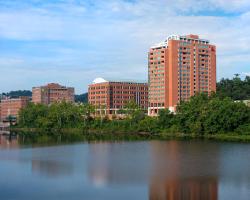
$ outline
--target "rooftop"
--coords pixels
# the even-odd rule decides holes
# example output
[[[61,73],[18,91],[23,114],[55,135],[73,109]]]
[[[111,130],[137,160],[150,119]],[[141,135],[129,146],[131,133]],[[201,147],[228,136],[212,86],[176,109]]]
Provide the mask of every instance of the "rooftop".
[[[137,80],[121,79],[115,79],[117,80],[113,79],[106,79],[99,77],[95,79],[94,79],[92,83],[93,84],[103,83],[108,82],[125,83],[135,83],[146,84],[147,82],[148,81]]]
[[[34,88],[47,88],[52,89],[63,88],[67,89],[68,88],[72,88],[70,87],[63,86],[57,83],[48,83],[48,84],[43,86],[33,87]]]
[[[188,35],[181,36],[179,35],[172,35],[168,36],[166,40],[162,42],[156,44],[152,46],[151,47],[151,48],[155,48],[166,47],[168,46],[168,41],[171,40],[176,40],[191,41],[198,41],[202,43],[207,44],[209,43],[209,40],[204,39],[200,39],[198,35],[190,34]]]

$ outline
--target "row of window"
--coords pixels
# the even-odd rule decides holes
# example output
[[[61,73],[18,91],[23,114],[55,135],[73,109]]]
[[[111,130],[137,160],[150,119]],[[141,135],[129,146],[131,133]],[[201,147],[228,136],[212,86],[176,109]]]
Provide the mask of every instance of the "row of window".
[[[164,72],[164,69],[159,69],[155,68],[157,69],[149,70],[149,72],[154,73]]]
[[[155,85],[164,84],[166,82],[162,81],[155,81],[149,80],[149,84],[151,85]]]
[[[164,62],[164,60],[156,62],[150,62],[150,65],[154,65],[152,64],[158,65],[156,64],[160,65],[158,64],[163,64]]]

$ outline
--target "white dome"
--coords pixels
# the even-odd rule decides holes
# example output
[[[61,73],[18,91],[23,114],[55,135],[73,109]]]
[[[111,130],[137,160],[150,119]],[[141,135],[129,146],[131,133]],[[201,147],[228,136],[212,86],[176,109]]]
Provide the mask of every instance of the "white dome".
[[[105,82],[109,82],[108,81],[104,79],[99,77],[99,78],[94,79],[93,84],[101,83]]]

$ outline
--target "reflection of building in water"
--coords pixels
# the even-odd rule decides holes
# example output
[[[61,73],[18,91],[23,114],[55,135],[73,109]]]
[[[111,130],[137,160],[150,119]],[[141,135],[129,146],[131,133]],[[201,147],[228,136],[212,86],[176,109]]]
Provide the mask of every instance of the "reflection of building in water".
[[[54,177],[64,175],[70,175],[73,170],[73,166],[68,163],[51,160],[32,160],[32,170],[33,172],[37,172],[40,174],[46,175],[47,176]]]
[[[99,143],[95,144],[93,143],[89,145],[89,154],[88,165],[88,173],[89,177],[94,184],[99,186],[103,185],[118,184],[124,185],[125,184],[133,185],[134,184],[139,184],[146,181],[148,173],[148,169],[147,165],[149,161],[147,149],[140,148],[132,143]],[[144,147],[146,145],[141,145]]]
[[[0,135],[0,149],[3,148],[1,149],[12,148],[17,148],[19,147],[18,140],[18,136],[1,135]]]
[[[66,147],[62,148],[61,146],[53,146],[55,147],[34,148],[32,150],[32,172],[37,173],[51,177],[70,175],[74,172],[74,160],[73,162],[74,156],[74,151],[71,151],[70,147]]]
[[[218,200],[218,180],[217,182],[218,158],[216,145],[210,144],[203,145],[204,143],[195,142],[191,144],[184,142],[171,141],[169,142],[152,142],[153,163],[152,170],[149,193],[150,200]]]
[[[218,186],[217,179],[215,178],[198,178],[194,177],[194,178],[187,179],[165,180],[165,182],[160,182],[159,180],[155,180],[151,182],[150,189],[150,195],[149,199],[152,200],[217,200],[218,198]]]

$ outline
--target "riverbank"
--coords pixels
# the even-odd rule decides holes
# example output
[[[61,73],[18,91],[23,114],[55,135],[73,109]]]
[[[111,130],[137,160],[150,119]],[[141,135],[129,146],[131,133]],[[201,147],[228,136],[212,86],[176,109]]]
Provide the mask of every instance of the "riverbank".
[[[39,142],[43,141],[45,142],[52,141],[56,141],[60,140],[68,142],[87,141],[99,140],[110,141],[122,140],[126,141],[149,140],[198,140],[212,140],[216,141],[237,142],[241,142],[250,143],[250,135],[240,135],[236,133],[226,133],[210,134],[200,135],[194,134],[174,133],[170,133],[162,132],[158,133],[142,132],[136,132],[114,131],[95,129],[91,129],[87,130],[75,128],[65,129],[55,129],[48,131],[44,131],[43,129],[27,128],[11,128],[11,132],[17,133],[18,135],[23,136],[29,138],[34,142],[38,141]]]
[[[221,141],[230,142],[241,142],[250,143],[250,135],[239,135],[236,133],[223,133],[208,135],[210,134],[202,135],[197,135],[178,133],[164,133],[162,134],[161,135],[161,139],[172,139],[189,140],[196,140],[194,139],[207,140]]]

